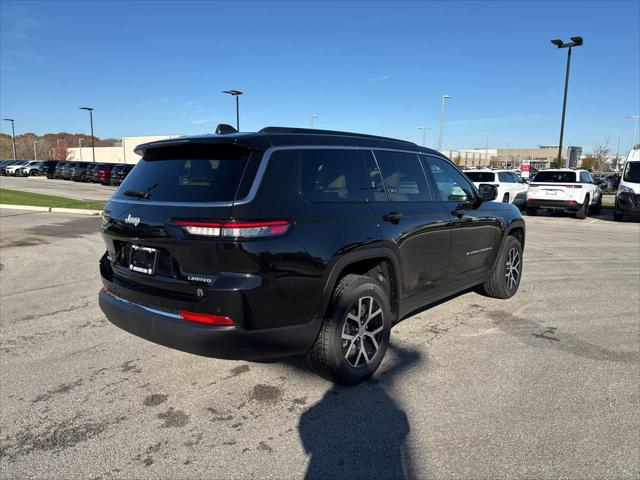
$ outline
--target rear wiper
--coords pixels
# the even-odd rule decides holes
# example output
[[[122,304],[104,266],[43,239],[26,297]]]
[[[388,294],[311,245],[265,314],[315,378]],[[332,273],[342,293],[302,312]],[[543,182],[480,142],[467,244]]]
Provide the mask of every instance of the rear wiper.
[[[155,183],[155,184],[145,190],[141,189],[142,190],[126,190],[123,194],[126,196],[134,197],[139,198],[146,199],[151,197],[150,191],[158,186],[158,183]]]
[[[126,196],[135,197],[145,199],[150,197],[148,191],[144,190],[126,190],[123,194]]]

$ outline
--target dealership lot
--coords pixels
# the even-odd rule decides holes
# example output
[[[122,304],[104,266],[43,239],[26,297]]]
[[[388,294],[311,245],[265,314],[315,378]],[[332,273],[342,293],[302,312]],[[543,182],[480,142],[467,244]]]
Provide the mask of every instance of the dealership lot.
[[[74,182],[56,179],[48,179],[45,177],[28,177],[24,178],[5,176],[0,176],[0,188],[3,188],[41,194],[53,195],[82,200],[88,200],[107,201],[113,194],[117,187],[103,185],[95,183],[86,183]]]
[[[510,478],[514,477],[637,478],[640,473],[640,359],[638,329],[640,318],[640,224],[611,222],[610,213],[579,221],[561,214],[526,218],[528,231],[524,275],[518,295],[507,301],[491,300],[470,292],[433,307],[399,324],[392,333],[391,351],[373,380],[353,388],[334,387],[308,371],[303,357],[263,363],[226,361],[202,358],[160,347],[122,332],[107,322],[96,305],[100,286],[97,263],[104,249],[97,231],[99,218],[2,209],[0,216],[1,339],[0,346],[0,473],[3,478],[290,478],[335,476],[346,478]]]

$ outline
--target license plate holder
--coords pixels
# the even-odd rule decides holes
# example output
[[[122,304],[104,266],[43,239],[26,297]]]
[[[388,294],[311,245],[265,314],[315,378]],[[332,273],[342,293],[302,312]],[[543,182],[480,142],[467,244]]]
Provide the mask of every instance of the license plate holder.
[[[131,245],[131,250],[129,262],[129,269],[135,272],[151,276],[155,274],[157,259],[157,249],[139,245]]]

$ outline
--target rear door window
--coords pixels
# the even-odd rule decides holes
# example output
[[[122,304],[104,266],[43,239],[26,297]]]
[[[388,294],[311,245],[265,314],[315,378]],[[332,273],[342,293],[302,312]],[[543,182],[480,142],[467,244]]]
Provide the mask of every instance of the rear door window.
[[[432,200],[425,175],[421,165],[417,154],[413,154],[393,151],[375,150],[374,154],[381,171],[385,189],[389,200],[399,202],[415,202]]]
[[[341,202],[366,201],[370,199],[370,188],[365,175],[362,152],[358,150],[342,149],[302,149],[301,154],[301,189],[303,198],[308,201],[315,202]]]
[[[498,172],[499,180],[502,183],[515,183],[514,179],[510,173],[508,172]]]
[[[227,202],[235,200],[239,185],[251,155],[260,155],[244,148],[231,145],[184,145],[179,147],[159,148],[149,150],[126,178],[117,192],[116,197],[120,199],[135,200],[145,196],[145,200],[165,202]]]

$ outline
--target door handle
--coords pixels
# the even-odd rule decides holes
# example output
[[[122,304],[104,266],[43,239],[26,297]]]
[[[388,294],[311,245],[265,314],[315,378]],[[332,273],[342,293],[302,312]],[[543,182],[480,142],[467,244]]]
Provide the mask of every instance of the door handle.
[[[461,209],[455,209],[450,212],[453,216],[460,218],[466,213],[465,210]]]
[[[404,214],[395,212],[390,212],[382,216],[384,221],[388,221],[394,223],[400,221],[404,216]]]

